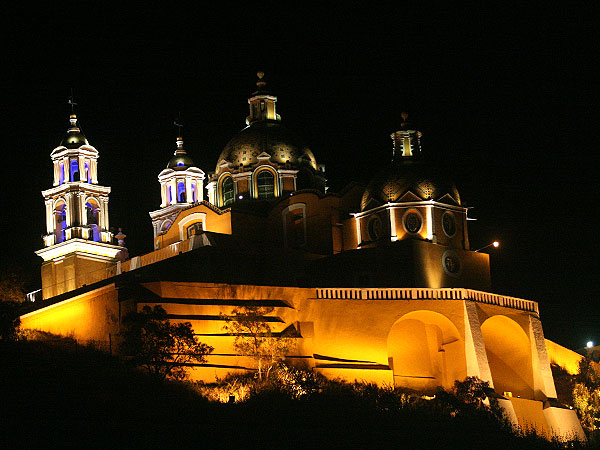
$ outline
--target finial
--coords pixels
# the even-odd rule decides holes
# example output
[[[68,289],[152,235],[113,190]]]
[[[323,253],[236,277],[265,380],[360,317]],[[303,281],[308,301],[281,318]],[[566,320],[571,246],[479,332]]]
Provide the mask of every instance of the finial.
[[[178,127],[178,136],[182,136],[182,129],[183,125],[181,121],[181,114],[179,111],[178,117],[174,119],[174,125]],[[181,137],[177,138],[180,139],[181,139]]]
[[[258,71],[257,74],[258,79],[259,79],[256,84],[259,88],[264,88],[265,85],[266,87],[266,82],[263,80],[264,76],[264,72],[260,71]]]
[[[71,88],[71,94],[68,101],[68,104],[71,105],[71,114],[73,118],[75,114],[74,110],[74,107],[77,106],[77,102],[76,104],[74,100],[73,88]]]
[[[401,115],[402,118],[405,122],[408,117],[408,114],[406,112],[402,112]]]
[[[118,228],[118,232],[115,236],[115,237],[117,240],[119,246],[123,246],[125,245],[125,241],[126,235],[123,233],[122,228]]]

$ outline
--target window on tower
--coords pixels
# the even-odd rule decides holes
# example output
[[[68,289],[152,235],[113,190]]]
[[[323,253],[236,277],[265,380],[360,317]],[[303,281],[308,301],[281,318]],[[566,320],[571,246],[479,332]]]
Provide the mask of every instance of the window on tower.
[[[100,241],[99,224],[99,205],[97,201],[93,199],[89,199],[86,203],[86,211],[87,225],[91,228],[91,233],[90,238],[95,241]]]
[[[65,171],[64,164],[62,163],[60,163],[59,178],[59,183],[60,185],[64,184],[65,176]]]
[[[71,159],[70,164],[70,181],[73,182],[75,181],[79,181],[79,168],[77,159]]]
[[[67,223],[66,218],[66,213],[67,211],[65,202],[61,200],[57,202],[54,209],[55,229],[55,242],[58,243],[65,241],[65,231]]]
[[[272,172],[268,170],[263,170],[257,174],[257,194],[258,198],[265,199],[273,198],[275,193],[275,178]]]
[[[185,203],[186,201],[186,195],[185,182],[181,181],[180,180],[177,184],[177,201],[180,203]]]

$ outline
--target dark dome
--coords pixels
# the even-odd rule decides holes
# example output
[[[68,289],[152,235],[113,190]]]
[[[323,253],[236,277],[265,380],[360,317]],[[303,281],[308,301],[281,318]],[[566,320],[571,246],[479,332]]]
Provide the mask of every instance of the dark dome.
[[[219,157],[218,162],[224,159],[233,164],[246,166],[258,163],[258,156],[263,152],[271,155],[271,161],[282,165],[289,163],[292,168],[299,168],[303,166],[308,166],[317,171],[316,160],[311,150],[304,146],[296,135],[280,125],[277,121],[267,120],[254,123],[243,129],[227,143]]]
[[[190,167],[195,166],[193,160],[183,153],[179,155],[175,155],[169,162],[167,166],[168,169],[179,170],[185,170]]]
[[[438,201],[447,194],[454,200],[445,199],[441,202],[448,203],[461,204],[460,196],[458,190],[445,171],[421,162],[404,162],[394,163],[374,177],[367,186],[361,200],[361,211],[390,202],[396,202],[405,194],[410,191],[422,200],[433,200]]]
[[[78,128],[73,128],[68,130],[67,136],[62,140],[60,145],[71,149],[78,148],[83,145],[88,145],[88,141],[83,134]]]

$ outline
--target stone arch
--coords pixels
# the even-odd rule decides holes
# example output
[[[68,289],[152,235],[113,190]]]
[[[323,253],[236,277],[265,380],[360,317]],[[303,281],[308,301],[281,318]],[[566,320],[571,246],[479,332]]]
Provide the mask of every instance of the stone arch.
[[[457,328],[448,317],[433,311],[419,310],[405,314],[393,324],[388,335],[387,345],[389,361],[392,368],[395,386],[404,387],[420,391],[433,391],[439,386],[450,388],[456,379],[463,380],[466,376],[466,364],[464,348],[464,341]]]
[[[533,400],[534,384],[531,345],[528,336],[522,327],[512,319],[502,315],[495,315],[482,322],[481,330],[486,350],[489,365],[495,390],[499,393],[511,392],[513,396],[519,396]]]

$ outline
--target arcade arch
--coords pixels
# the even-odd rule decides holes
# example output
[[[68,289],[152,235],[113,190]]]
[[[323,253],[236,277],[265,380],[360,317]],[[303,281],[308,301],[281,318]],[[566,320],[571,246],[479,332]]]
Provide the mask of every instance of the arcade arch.
[[[387,344],[389,360],[393,370],[394,386],[404,387],[421,391],[434,390],[439,386],[446,388],[452,387],[456,379],[463,380],[466,376],[466,367],[464,347],[464,341],[455,325],[445,316],[433,311],[420,310],[408,313],[404,315],[393,324],[388,335]]]
[[[489,365],[495,390],[499,393],[511,392],[514,397],[519,396],[525,398],[533,399],[534,389],[531,346],[528,336],[519,324],[506,316],[496,315],[485,320],[481,326],[481,330],[486,350]]]

